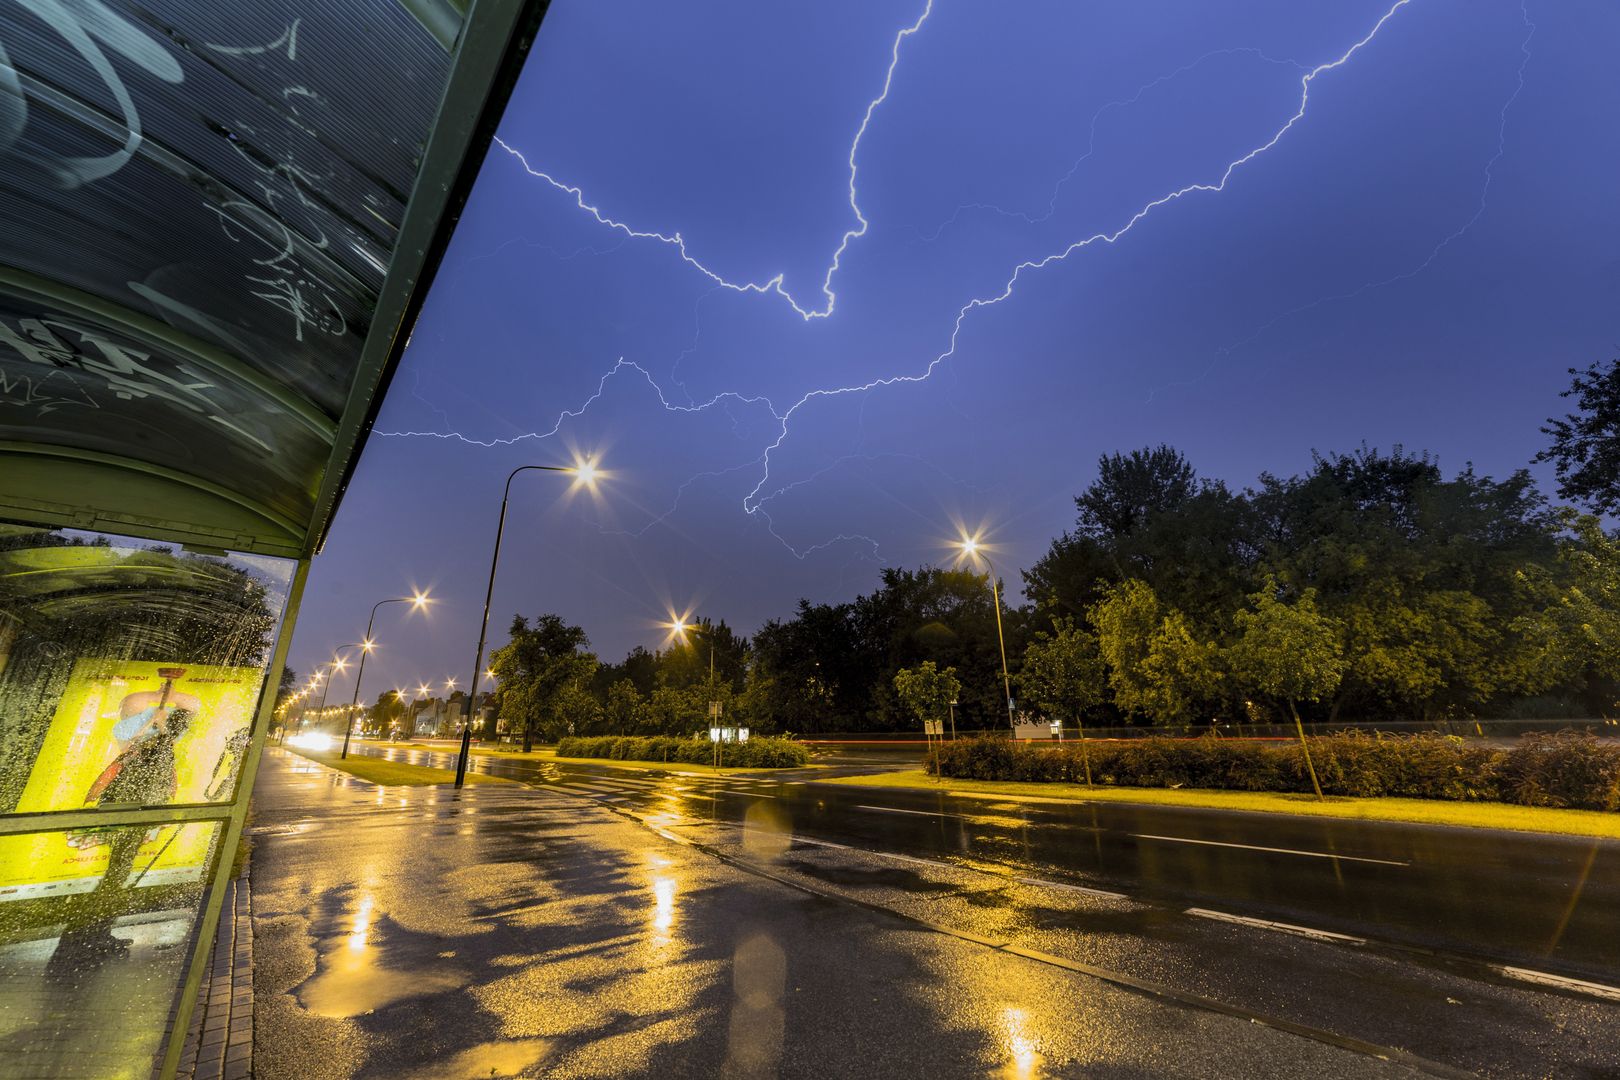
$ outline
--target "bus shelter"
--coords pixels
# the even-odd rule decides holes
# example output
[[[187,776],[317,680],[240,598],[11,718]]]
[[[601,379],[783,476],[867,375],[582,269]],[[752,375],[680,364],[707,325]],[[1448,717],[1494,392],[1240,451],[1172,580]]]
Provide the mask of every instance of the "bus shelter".
[[[67,1077],[174,1076],[227,884],[239,861],[246,807],[310,559],[317,552],[543,11],[539,0],[263,0],[202,4],[185,0],[24,0],[0,4],[0,1063],[5,1075]]]

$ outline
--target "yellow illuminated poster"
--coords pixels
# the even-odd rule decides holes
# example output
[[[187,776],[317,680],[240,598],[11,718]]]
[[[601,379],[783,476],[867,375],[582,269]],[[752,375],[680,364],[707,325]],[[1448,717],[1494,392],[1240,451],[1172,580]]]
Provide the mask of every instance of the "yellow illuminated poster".
[[[230,797],[250,728],[264,672],[256,667],[230,667],[82,658],[76,662],[16,810],[34,812],[219,801]],[[199,880],[207,863],[216,826],[209,824],[150,826],[137,849],[130,834],[115,844],[116,833],[106,828],[0,837],[0,901],[94,889],[107,871],[114,848],[127,867],[126,887]]]

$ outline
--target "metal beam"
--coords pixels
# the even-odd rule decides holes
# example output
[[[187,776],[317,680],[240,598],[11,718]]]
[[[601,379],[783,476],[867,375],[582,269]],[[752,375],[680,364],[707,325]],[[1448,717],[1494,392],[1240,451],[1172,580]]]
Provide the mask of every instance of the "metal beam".
[[[195,476],[159,465],[92,450],[58,445],[0,441],[0,455],[8,454],[65,459],[94,465],[109,469],[138,473],[199,491],[247,510],[294,538],[303,535],[303,527],[292,519],[238,492]],[[113,509],[108,506],[95,509]]]
[[[90,810],[44,811],[0,815],[0,835],[8,835],[71,830],[110,825],[131,825],[205,821],[223,821],[230,816],[231,808],[226,802],[209,804],[171,805],[114,810],[94,809]]]

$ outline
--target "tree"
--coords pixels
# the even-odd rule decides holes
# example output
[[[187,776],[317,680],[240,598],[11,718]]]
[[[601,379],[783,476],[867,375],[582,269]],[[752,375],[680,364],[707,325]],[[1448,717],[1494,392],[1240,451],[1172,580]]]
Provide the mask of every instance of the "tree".
[[[1253,610],[1239,610],[1234,617],[1241,636],[1227,653],[1237,677],[1260,692],[1285,701],[1294,720],[1317,798],[1323,798],[1296,703],[1302,700],[1315,702],[1335,692],[1345,669],[1339,626],[1316,610],[1314,590],[1307,589],[1291,605],[1279,599],[1275,582],[1268,582],[1268,586],[1252,596]]]
[[[381,732],[386,732],[404,717],[405,709],[403,701],[393,690],[381,692],[372,706],[367,710],[370,723]]]
[[[522,724],[524,753],[530,752],[537,730],[553,738],[566,730],[566,722],[558,714],[559,696],[565,688],[588,686],[597,666],[597,658],[587,651],[589,642],[583,629],[566,623],[557,615],[547,614],[537,617],[532,627],[524,616],[513,617],[509,643],[491,653],[490,669],[498,676],[500,713],[509,720]]]
[[[589,736],[603,733],[605,712],[602,704],[583,686],[577,683],[570,683],[560,687],[554,699],[552,708],[556,738],[560,738],[564,735],[574,735]]]
[[[1043,711],[1059,718],[1072,718],[1082,741],[1084,737],[1083,716],[1086,710],[1102,703],[1105,698],[1107,670],[1099,650],[1096,636],[1077,626],[1072,618],[1066,617],[1055,622],[1052,633],[1039,632],[1025,651],[1019,682],[1021,695]],[[1082,746],[1086,783],[1091,784],[1089,754]]]
[[[1132,533],[1154,514],[1178,508],[1198,491],[1197,474],[1181,453],[1168,445],[1132,451],[1127,455],[1105,455],[1099,460],[1098,477],[1076,501],[1080,533],[1100,540],[1119,539]]]
[[[961,684],[954,666],[939,670],[931,659],[911,668],[901,669],[893,677],[895,692],[902,705],[919,721],[937,721],[945,719],[951,707],[959,699]]]
[[[1541,431],[1553,438],[1550,447],[1536,455],[1536,462],[1553,462],[1559,483],[1559,496],[1584,504],[1599,514],[1610,515],[1620,512],[1620,358],[1603,365],[1594,364],[1583,371],[1571,367],[1572,385],[1559,396],[1576,400],[1577,410],[1560,418],[1550,418]]]
[[[609,734],[630,735],[635,733],[639,713],[643,704],[643,698],[636,685],[630,678],[623,678],[616,682],[608,689],[604,709],[604,721]]]
[[[1170,721],[1191,722],[1207,712],[1222,695],[1224,681],[1220,660],[1220,648],[1215,642],[1199,637],[1187,617],[1177,610],[1169,609],[1149,642],[1148,652],[1141,666],[1147,683],[1142,699],[1146,711],[1163,723]]]

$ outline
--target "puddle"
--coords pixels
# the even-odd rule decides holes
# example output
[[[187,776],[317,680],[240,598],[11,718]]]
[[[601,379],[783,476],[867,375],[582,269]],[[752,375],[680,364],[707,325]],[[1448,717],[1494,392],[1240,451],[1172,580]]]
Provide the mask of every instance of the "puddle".
[[[464,1078],[486,1080],[518,1076],[541,1062],[549,1055],[552,1041],[543,1039],[524,1039],[487,1043],[456,1054],[425,1069],[405,1074],[401,1080],[460,1080]]]
[[[348,1018],[371,1012],[408,997],[424,995],[465,985],[465,975],[460,972],[422,971],[392,971],[376,966],[369,958],[340,954],[325,962],[321,971],[297,989],[296,996],[306,1010],[315,1015],[336,1018]]]
[[[312,1014],[335,1018],[348,1018],[372,1012],[405,998],[429,994],[465,985],[465,972],[441,964],[425,970],[402,971],[382,967],[373,935],[372,917],[373,901],[366,896],[355,911],[353,928],[346,935],[321,942],[316,974],[293,991],[302,1006]]]

